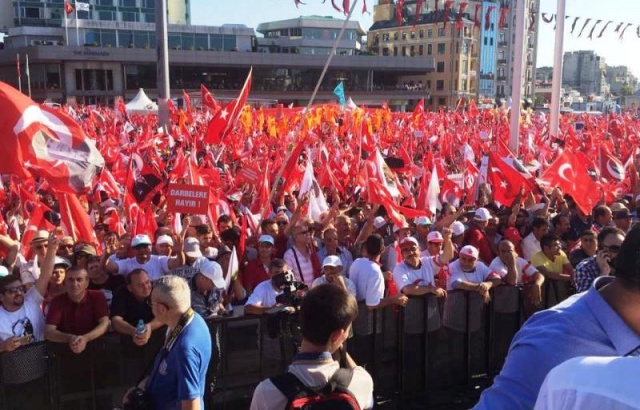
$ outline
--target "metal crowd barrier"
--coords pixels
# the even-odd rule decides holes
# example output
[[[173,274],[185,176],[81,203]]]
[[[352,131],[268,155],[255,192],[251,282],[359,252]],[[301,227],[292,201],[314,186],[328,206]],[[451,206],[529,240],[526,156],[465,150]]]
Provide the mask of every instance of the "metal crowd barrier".
[[[437,392],[456,387],[472,385],[482,378],[489,379],[500,371],[512,338],[530,313],[525,311],[526,292],[520,287],[502,285],[491,290],[491,303],[485,304],[477,292],[451,291],[445,299],[430,295],[410,298],[406,307],[391,306],[370,311],[363,305],[353,326],[353,336],[347,340],[347,349],[357,363],[365,366],[373,377],[377,396],[404,400],[437,398]],[[158,329],[146,347],[135,346],[130,338],[111,333],[89,344],[85,352],[78,355],[71,352],[67,345],[42,342],[28,345],[13,352],[0,354],[0,409],[111,409],[119,404],[125,391],[134,384],[160,349],[165,333]],[[261,317],[243,316],[241,306],[232,317],[220,317],[207,321],[215,347],[207,378],[209,388],[205,393],[206,408],[238,408],[231,400],[241,392],[246,404],[256,384],[261,380],[285,370],[294,352],[292,341],[282,337],[270,340],[261,330]],[[558,296],[553,284],[548,284],[543,295],[544,306]]]

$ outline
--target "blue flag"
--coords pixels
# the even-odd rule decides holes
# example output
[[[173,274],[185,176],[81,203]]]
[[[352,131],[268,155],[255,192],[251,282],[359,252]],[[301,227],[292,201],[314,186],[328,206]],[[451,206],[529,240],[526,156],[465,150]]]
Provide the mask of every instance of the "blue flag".
[[[346,103],[344,91],[344,86],[343,82],[340,82],[335,88],[333,92],[338,98],[341,106],[344,106]]]

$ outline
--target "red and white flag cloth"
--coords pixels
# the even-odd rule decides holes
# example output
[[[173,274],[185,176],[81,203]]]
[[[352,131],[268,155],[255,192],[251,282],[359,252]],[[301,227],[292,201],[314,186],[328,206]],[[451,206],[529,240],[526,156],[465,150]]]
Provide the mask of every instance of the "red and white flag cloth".
[[[90,243],[99,248],[99,243],[96,236],[88,214],[76,195],[62,193],[57,196],[60,210],[60,214],[62,225],[67,235],[72,237],[75,242],[85,242]]]
[[[52,188],[59,192],[82,193],[91,189],[93,179],[104,165],[104,160],[93,141],[88,139],[78,123],[62,111],[39,105],[6,83],[0,82],[0,105],[3,109],[0,113],[0,174],[14,174],[22,178],[34,176],[44,177]]]
[[[246,103],[251,88],[252,78],[252,70],[251,68],[245,82],[237,99],[233,100],[223,108],[218,111],[207,127],[207,131],[205,137],[205,142],[218,144],[222,142],[227,134],[232,130],[234,125],[240,114],[242,109]]]

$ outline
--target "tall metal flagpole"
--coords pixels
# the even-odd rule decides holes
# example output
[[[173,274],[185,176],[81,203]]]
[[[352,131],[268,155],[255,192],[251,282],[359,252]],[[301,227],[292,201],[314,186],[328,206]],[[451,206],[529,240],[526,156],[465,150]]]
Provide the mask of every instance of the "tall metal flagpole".
[[[21,76],[20,63],[20,55],[18,52],[16,55],[16,63],[18,82],[18,88],[20,92],[21,94],[22,92]]]
[[[25,62],[26,68],[26,72],[28,91],[28,95],[30,99],[31,97],[31,87],[30,78],[29,59],[28,54],[26,54],[26,64]]]
[[[552,90],[550,113],[550,127],[549,131],[551,137],[557,137],[559,129],[560,103],[562,80],[563,48],[566,0],[557,0],[556,26],[555,37],[554,63],[553,67]]]
[[[76,46],[80,46],[79,35],[78,16],[78,4],[77,0],[75,2],[74,8],[75,12],[75,16],[76,36]]]
[[[65,45],[67,46],[69,45],[68,22],[67,4],[66,0],[64,4],[65,4],[63,12],[64,13],[65,31]]]
[[[517,1],[516,12],[516,26],[514,50],[514,60],[512,80],[512,100],[510,128],[510,139],[509,148],[518,158],[519,148],[519,124],[521,112],[523,64],[524,45],[525,17],[526,9],[525,0]]]
[[[170,123],[169,117],[168,100],[170,96],[169,66],[168,55],[167,24],[167,5],[166,0],[155,0],[156,26],[156,49],[158,65],[157,66],[158,120],[160,126],[164,127],[165,132],[168,132]]]

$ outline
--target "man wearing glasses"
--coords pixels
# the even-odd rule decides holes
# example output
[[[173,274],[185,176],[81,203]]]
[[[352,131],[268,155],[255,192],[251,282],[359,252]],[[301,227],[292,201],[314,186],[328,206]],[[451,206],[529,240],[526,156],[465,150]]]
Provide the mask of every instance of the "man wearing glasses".
[[[45,322],[41,308],[53,271],[57,247],[57,240],[52,235],[48,240],[49,246],[42,263],[40,275],[29,291],[25,292],[25,288],[18,275],[10,275],[6,268],[0,266],[0,352],[10,352],[27,343],[42,341],[44,337]]]
[[[588,290],[592,285],[596,278],[602,276],[615,276],[615,261],[621,245],[625,237],[625,232],[617,228],[609,227],[603,229],[598,236],[598,241],[600,248],[595,255],[588,258],[583,261],[577,266],[573,280],[577,292],[582,292]]]

